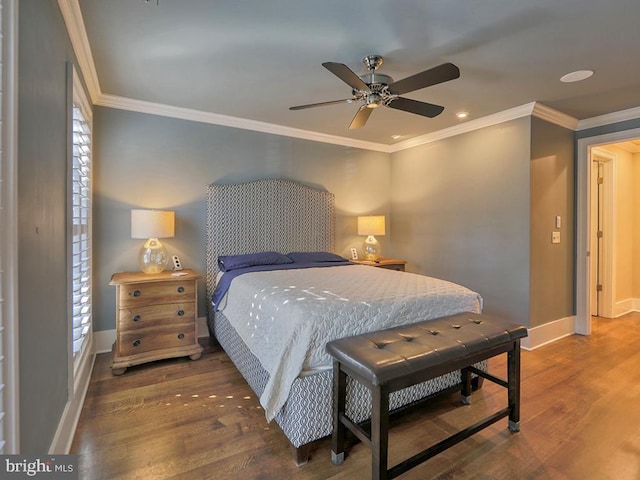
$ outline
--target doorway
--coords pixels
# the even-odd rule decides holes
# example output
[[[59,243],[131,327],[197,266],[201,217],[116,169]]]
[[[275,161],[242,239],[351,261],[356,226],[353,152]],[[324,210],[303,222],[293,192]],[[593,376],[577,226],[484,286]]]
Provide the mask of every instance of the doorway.
[[[615,317],[615,264],[613,260],[615,256],[616,208],[616,155],[610,151],[600,148],[591,148],[591,183],[590,216],[591,221],[590,234],[591,247],[590,266],[592,272],[590,285],[591,295],[591,315],[609,318]]]
[[[592,258],[594,243],[591,237],[592,227],[591,208],[592,196],[596,194],[592,188],[592,169],[591,162],[593,150],[600,146],[609,144],[629,141],[640,138],[640,128],[590,137],[578,140],[577,151],[577,219],[576,258],[576,317],[575,330],[577,334],[589,335],[591,331],[591,320],[592,298],[591,286],[594,282],[592,264]]]

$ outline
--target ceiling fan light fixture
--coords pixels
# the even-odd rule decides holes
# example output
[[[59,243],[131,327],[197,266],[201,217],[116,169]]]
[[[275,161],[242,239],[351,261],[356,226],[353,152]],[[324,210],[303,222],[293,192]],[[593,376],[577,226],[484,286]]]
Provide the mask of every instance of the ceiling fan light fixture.
[[[574,71],[566,74],[560,78],[560,81],[564,83],[571,83],[581,81],[591,77],[595,72],[592,70],[577,70],[579,71]]]
[[[365,75],[359,76],[345,64],[333,62],[325,62],[321,65],[351,87],[351,97],[343,100],[334,100],[290,107],[289,110],[298,110],[355,101],[364,102],[349,125],[350,130],[363,127],[367,121],[374,109],[380,106],[388,107],[392,109],[411,113],[425,117],[433,118],[442,113],[445,107],[400,96],[401,95],[459,78],[460,74],[459,68],[451,63],[445,63],[428,69],[397,81],[385,74],[378,73],[377,70],[384,61],[380,55],[370,55],[361,59],[369,71]]]
[[[383,100],[383,99],[379,94],[375,93],[370,93],[366,98],[366,107],[372,109],[374,109],[380,106]]]

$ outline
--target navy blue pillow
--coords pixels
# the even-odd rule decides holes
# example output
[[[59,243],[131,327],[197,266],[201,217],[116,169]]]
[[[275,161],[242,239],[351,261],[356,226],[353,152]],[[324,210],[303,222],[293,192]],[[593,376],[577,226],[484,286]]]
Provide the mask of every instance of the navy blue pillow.
[[[271,251],[246,254],[218,256],[218,265],[221,271],[225,272],[237,269],[260,265],[273,265],[293,263],[295,261],[281,253]]]
[[[348,260],[336,254],[328,252],[318,251],[320,252],[292,252],[287,255],[290,259],[296,263],[303,263],[326,262],[344,262]]]

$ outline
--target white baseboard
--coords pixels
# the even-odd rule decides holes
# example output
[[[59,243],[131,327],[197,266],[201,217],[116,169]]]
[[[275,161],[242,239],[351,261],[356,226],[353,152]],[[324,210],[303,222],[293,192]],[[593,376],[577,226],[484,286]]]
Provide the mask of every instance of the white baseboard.
[[[73,390],[70,394],[70,397],[66,404],[52,442],[49,448],[49,454],[68,454],[70,450],[90,382],[91,375],[95,360],[95,354],[93,349],[93,345],[89,343],[74,379]]]
[[[560,319],[538,326],[528,329],[528,336],[521,341],[521,348],[528,351],[533,350],[575,333],[575,316],[571,316]]]
[[[111,352],[114,343],[116,339],[116,329],[108,330],[94,332],[94,336],[95,352],[98,354]],[[197,324],[198,337],[208,337],[209,335],[206,317],[199,317],[197,320]]]
[[[116,330],[97,331],[93,333],[93,343],[88,346],[86,360],[82,362],[74,383],[72,398],[67,402],[53,440],[49,448],[49,454],[69,454],[76,428],[90,381],[95,359],[95,354],[111,352],[116,336]],[[206,317],[198,317],[198,337],[204,337],[208,336]]]
[[[97,354],[110,352],[115,341],[116,337],[116,330],[114,329],[112,330],[98,331],[93,334],[96,353]]]
[[[640,298],[631,298],[616,303],[614,307],[614,319],[632,312],[636,312],[640,311]]]

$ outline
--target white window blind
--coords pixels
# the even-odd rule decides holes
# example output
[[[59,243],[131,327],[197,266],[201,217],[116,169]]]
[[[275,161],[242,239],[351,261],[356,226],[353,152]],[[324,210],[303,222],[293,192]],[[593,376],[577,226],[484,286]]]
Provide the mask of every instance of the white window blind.
[[[92,326],[91,245],[91,136],[90,125],[85,116],[81,104],[73,102],[73,128],[72,185],[72,302],[73,353],[74,359],[82,351]]]

